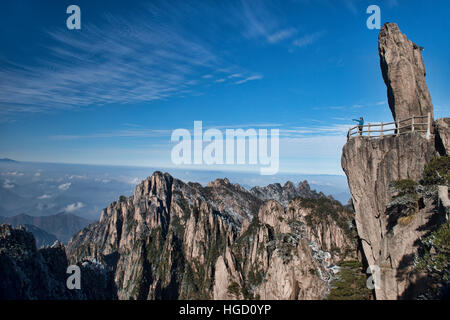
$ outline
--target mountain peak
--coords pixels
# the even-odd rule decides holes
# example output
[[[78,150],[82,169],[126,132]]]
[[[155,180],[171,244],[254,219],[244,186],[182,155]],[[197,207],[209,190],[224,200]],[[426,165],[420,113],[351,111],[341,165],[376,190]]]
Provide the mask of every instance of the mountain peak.
[[[292,205],[288,208],[285,204],[297,196],[295,185],[288,181],[282,189],[280,183],[261,188],[256,187],[249,191],[238,184],[233,184],[226,178],[214,180],[204,187],[197,183],[186,183],[158,172],[137,185],[135,196],[124,203],[114,202],[103,211],[100,221],[85,228],[72,238],[67,247],[67,251],[72,260],[95,259],[114,271],[119,299],[151,299],[244,298],[242,289],[230,294],[229,289],[232,283],[242,287],[247,286],[250,293],[265,298],[285,299],[291,296],[298,299],[322,297],[329,285],[321,275],[328,274],[327,266],[341,257],[335,252],[333,258],[322,250],[329,250],[339,244],[343,252],[352,247],[351,239],[345,235],[344,229],[329,219],[322,219],[316,230],[301,230],[300,225],[307,225],[306,215],[311,214],[317,203],[311,200],[304,209],[301,201],[290,201]],[[265,292],[261,280],[255,283],[248,281],[254,273],[264,276],[272,294],[264,296]],[[290,279],[294,277],[287,287],[279,288],[278,271],[283,274],[282,278]],[[297,289],[306,273],[310,278],[306,282],[309,289],[312,285],[316,290]],[[323,231],[333,233],[332,237],[324,236]],[[317,273],[311,273],[310,269],[321,268]],[[316,258],[318,254],[323,255],[327,260]],[[291,270],[300,270],[294,276]],[[310,247],[312,241],[318,244]],[[287,297],[286,291],[292,291]]]
[[[382,75],[387,88],[389,106],[395,121],[410,119],[413,116],[424,116],[429,113],[433,116],[433,107],[430,95],[425,80],[426,71],[421,52],[423,48],[409,40],[400,30],[397,24],[393,23],[387,23],[381,28],[378,39],[378,48]]]
[[[207,187],[214,187],[227,186],[231,185],[230,181],[226,178],[220,179],[222,178],[217,178],[216,180],[212,181],[207,184]]]

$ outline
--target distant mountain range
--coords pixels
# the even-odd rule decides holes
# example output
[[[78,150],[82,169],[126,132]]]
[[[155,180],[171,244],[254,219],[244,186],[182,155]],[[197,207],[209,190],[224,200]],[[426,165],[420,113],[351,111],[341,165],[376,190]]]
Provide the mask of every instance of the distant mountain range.
[[[0,162],[17,163],[18,161],[12,159],[6,158],[2,158],[1,160],[0,158]]]
[[[52,245],[58,240],[55,235],[49,233],[40,228],[37,227],[33,225],[27,224],[23,224],[27,231],[31,232],[34,236],[36,243],[36,247],[39,248]]]
[[[58,240],[65,243],[76,233],[92,222],[92,221],[86,219],[70,213],[63,212],[55,215],[33,217],[29,215],[23,214],[10,217],[0,217],[0,223],[10,224],[14,226],[25,225],[29,231],[33,233],[36,239],[37,245],[40,244],[51,244],[56,240]]]

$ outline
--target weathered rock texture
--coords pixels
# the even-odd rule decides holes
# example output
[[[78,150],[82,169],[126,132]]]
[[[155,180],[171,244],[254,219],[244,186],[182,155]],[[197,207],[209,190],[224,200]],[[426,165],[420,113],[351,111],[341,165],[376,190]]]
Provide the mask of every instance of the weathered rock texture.
[[[214,289],[214,299],[242,298],[263,299],[323,299],[329,293],[329,283],[334,275],[330,268],[337,262],[347,258],[355,258],[356,254],[354,238],[352,234],[351,217],[352,213],[346,210],[338,203],[325,198],[320,199],[321,203],[327,203],[328,207],[322,212],[318,207],[319,202],[304,198],[291,201],[285,210],[277,201],[269,200],[260,208],[258,216],[254,217],[250,225],[242,231],[232,247],[219,257],[216,264],[216,279]]]
[[[386,137],[382,139],[368,139],[364,137],[357,137],[349,140],[343,149],[342,166],[347,176],[356,216],[355,218],[358,234],[362,241],[363,249],[369,265],[378,265],[381,269],[381,280],[380,289],[375,290],[377,299],[396,299],[402,296],[410,283],[406,275],[399,276],[398,272],[405,264],[411,266],[412,261],[406,260],[411,258],[417,250],[415,243],[427,230],[418,231],[418,227],[426,224],[432,213],[430,208],[417,215],[411,223],[406,226],[398,224],[390,231],[388,225],[387,206],[391,199],[390,183],[397,180],[404,179],[419,180],[425,165],[435,154],[434,142],[427,140],[417,133],[412,133],[396,137]]]
[[[395,120],[403,120],[415,116],[433,114],[433,108],[432,101],[425,80],[425,67],[421,53],[421,48],[416,44],[407,39],[406,35],[402,34],[396,23],[386,23],[382,28],[379,34],[379,48],[380,62],[383,78],[386,85],[389,105],[392,113]]]
[[[344,147],[342,157],[342,166],[347,176],[356,216],[357,231],[362,243],[364,253],[369,265],[379,266],[381,273],[381,281],[375,291],[377,299],[406,299],[415,298],[424,286],[424,276],[414,272],[414,258],[418,251],[418,244],[423,236],[427,235],[441,223],[443,218],[436,206],[436,198],[431,197],[428,191],[418,192],[417,208],[413,208],[414,213],[400,219],[402,212],[393,214],[390,210],[393,198],[391,183],[404,179],[417,183],[421,178],[425,165],[435,156],[439,155],[438,140],[442,146],[442,150],[448,148],[448,119],[440,119],[435,125],[437,129],[435,134],[431,134],[427,139],[424,134],[413,132],[398,136],[391,136],[374,139],[360,136],[350,139]],[[379,39],[379,51],[383,76],[388,89],[389,106],[396,120],[408,118],[414,115],[424,115],[433,111],[431,100],[425,82],[425,69],[419,47],[407,39],[400,31],[396,24],[385,24],[380,32]],[[417,196],[414,190],[412,197]]]
[[[100,221],[84,229],[68,243],[68,252],[73,262],[87,259],[99,261],[113,272],[119,299],[236,299],[240,298],[285,299],[319,299],[325,297],[329,289],[329,283],[333,276],[332,265],[343,259],[356,257],[356,245],[352,225],[353,213],[334,200],[324,197],[317,199],[292,199],[286,208],[276,201],[271,200],[264,202],[253,193],[225,179],[218,179],[204,187],[196,183],[186,184],[166,174],[156,172],[136,187],[134,197],[122,197],[103,210]]]
[[[254,187],[250,190],[252,194],[259,198],[263,200],[276,200],[284,206],[287,206],[290,200],[294,199],[295,197],[312,198],[316,199],[325,196],[321,193],[318,193],[311,189],[307,181],[300,182],[296,187],[292,182],[288,181],[282,186],[278,183],[271,184],[264,187]]]
[[[95,265],[86,261],[79,265],[81,272],[81,289],[69,290],[66,286],[68,261],[66,255],[64,246],[58,242],[51,246],[37,250],[33,234],[27,231],[24,227],[15,228],[5,224],[0,226],[0,300],[32,300],[37,299],[41,300],[56,299],[115,299],[115,293],[114,285],[106,271],[99,265]]]

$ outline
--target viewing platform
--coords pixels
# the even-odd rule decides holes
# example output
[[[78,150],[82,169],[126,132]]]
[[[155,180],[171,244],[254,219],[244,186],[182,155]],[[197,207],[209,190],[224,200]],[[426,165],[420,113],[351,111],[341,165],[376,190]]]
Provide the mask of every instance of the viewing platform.
[[[412,116],[411,118],[385,123],[369,123],[366,125],[357,125],[349,129],[347,135],[347,140],[359,136],[363,136],[369,138],[381,138],[389,136],[397,136],[413,132],[418,132],[424,134],[428,140],[431,135],[431,129],[432,123],[431,112],[426,115],[420,116]]]

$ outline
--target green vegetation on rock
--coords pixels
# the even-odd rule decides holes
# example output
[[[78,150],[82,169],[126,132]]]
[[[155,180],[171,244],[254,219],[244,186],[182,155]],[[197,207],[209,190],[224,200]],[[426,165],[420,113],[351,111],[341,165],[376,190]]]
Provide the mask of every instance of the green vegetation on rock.
[[[238,283],[234,282],[232,282],[228,287],[227,289],[229,294],[231,294],[235,296],[235,297],[239,297],[240,293],[240,287]]]
[[[403,179],[391,182],[390,184],[392,196],[391,200],[387,206],[387,214],[391,216],[390,221],[390,229],[396,224],[405,225],[409,224],[413,219],[415,215],[419,210],[419,204],[424,198],[437,197],[437,185],[448,185],[450,180],[450,157],[446,156],[432,158],[425,166],[422,176],[419,182],[409,179]]]
[[[353,212],[348,208],[342,205],[339,201],[325,197],[322,197],[317,199],[309,198],[299,198],[302,207],[311,209],[311,213],[305,217],[306,222],[310,227],[314,226],[323,221],[325,221],[329,218],[335,221],[338,226],[344,230],[345,234],[351,238],[355,236],[354,232],[352,230],[350,222],[352,221],[353,217]]]
[[[450,222],[448,221],[442,225],[435,231],[428,236],[421,240],[421,249],[422,253],[416,256],[415,266],[416,270],[423,271],[438,275],[438,277],[445,281],[449,281],[450,277]]]
[[[420,180],[420,184],[425,186],[428,185],[450,185],[450,156],[443,156],[441,157],[436,157],[431,160],[425,167],[422,175],[422,179]]]
[[[352,260],[348,261],[344,261],[339,264],[340,270],[335,279],[331,283],[331,289],[327,299],[330,300],[371,300],[373,297],[372,291],[366,287],[366,277],[361,263],[356,260]]]
[[[393,181],[390,185],[392,194],[393,194],[391,201],[387,204],[388,213],[393,217],[392,221],[396,216],[397,220],[396,222],[405,225],[409,223],[412,219],[414,215],[418,210],[418,205],[419,197],[417,191],[416,191],[418,184],[414,181],[410,179],[403,179],[401,180]]]

